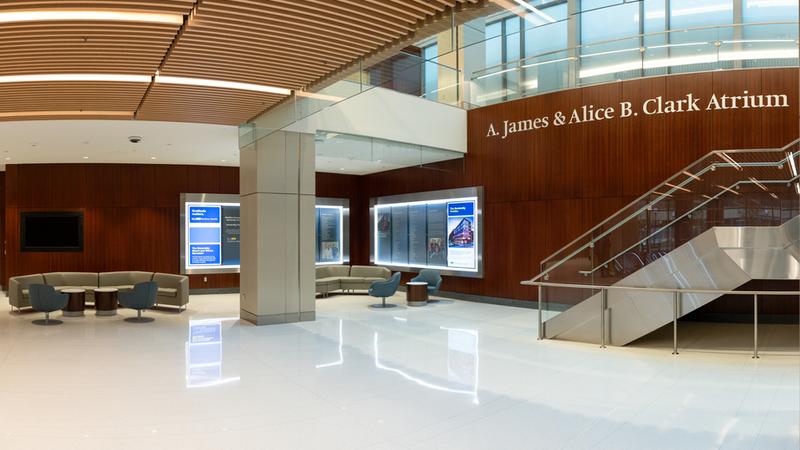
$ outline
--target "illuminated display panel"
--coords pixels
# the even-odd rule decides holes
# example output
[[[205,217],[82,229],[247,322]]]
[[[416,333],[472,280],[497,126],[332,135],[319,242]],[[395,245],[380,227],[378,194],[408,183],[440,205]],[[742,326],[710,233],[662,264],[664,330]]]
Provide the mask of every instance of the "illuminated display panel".
[[[316,262],[318,265],[333,264],[343,264],[345,260],[344,255],[344,207],[340,206],[316,205]]]
[[[182,194],[181,231],[182,244],[181,259],[182,273],[188,274],[197,273],[225,273],[238,272],[240,267],[240,250],[241,246],[240,223],[240,207],[238,195],[211,194]]]
[[[482,277],[482,217],[482,188],[467,188],[445,191],[427,192],[373,199],[371,212],[372,260],[374,264],[400,270],[431,268],[436,269],[447,275],[474,277]]]

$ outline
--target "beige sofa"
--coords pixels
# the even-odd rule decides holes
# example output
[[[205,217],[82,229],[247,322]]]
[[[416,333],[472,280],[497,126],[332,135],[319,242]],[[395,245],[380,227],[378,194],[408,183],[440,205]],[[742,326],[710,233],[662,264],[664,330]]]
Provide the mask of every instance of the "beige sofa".
[[[345,291],[368,290],[374,281],[381,281],[389,279],[391,275],[391,271],[386,268],[378,266],[365,266],[327,265],[316,267],[316,293],[326,296],[335,291]]]
[[[111,287],[116,288],[123,292],[130,291],[136,283],[148,281],[154,281],[158,284],[157,305],[166,305],[173,306],[183,309],[188,302],[188,294],[189,288],[188,277],[181,275],[135,271],[121,271],[117,272],[55,272],[13,277],[9,279],[9,288],[8,295],[10,305],[18,309],[29,307],[28,287],[32,284],[45,284],[53,286],[57,290],[72,288],[80,288],[86,290],[86,300],[89,304],[94,302],[94,289],[101,287]]]

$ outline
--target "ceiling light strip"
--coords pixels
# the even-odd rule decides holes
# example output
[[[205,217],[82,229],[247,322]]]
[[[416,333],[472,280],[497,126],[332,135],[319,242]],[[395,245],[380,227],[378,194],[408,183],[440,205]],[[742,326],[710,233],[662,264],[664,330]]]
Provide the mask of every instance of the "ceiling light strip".
[[[0,112],[0,118],[21,117],[41,117],[64,116],[102,116],[125,117],[133,117],[133,111],[101,111],[79,110],[74,110],[72,111],[34,111],[12,112]]]
[[[105,74],[35,74],[33,75],[22,75],[0,76],[0,83],[52,82],[67,82],[71,81],[84,82],[123,82],[150,83],[153,77],[145,75]],[[280,95],[289,95],[293,92],[288,89],[264,85],[219,80],[155,75],[155,83],[222,88],[262,92]]]
[[[0,23],[55,21],[113,21],[155,23],[177,25],[183,24],[183,15],[175,14],[140,12],[130,12],[107,10],[86,10],[76,9],[74,10],[51,10],[29,11],[14,11],[0,12]]]
[[[34,74],[32,75],[20,75],[0,76],[0,83],[48,82],[79,81],[113,82],[134,82],[149,83],[152,77],[145,75],[105,74]]]
[[[155,79],[155,83],[199,86],[206,87],[214,87],[228,89],[233,89],[253,91],[269,93],[281,95],[289,95],[293,92],[288,89],[256,84],[236,82],[218,80],[168,76],[156,75]]]

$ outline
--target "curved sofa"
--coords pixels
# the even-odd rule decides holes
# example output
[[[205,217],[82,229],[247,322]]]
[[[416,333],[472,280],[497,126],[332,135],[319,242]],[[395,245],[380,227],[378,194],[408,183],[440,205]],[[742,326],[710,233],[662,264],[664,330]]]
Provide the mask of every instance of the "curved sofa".
[[[86,302],[94,303],[94,289],[101,287],[112,287],[124,292],[130,291],[136,283],[148,281],[154,281],[158,284],[157,305],[166,305],[173,306],[183,309],[188,302],[189,288],[188,277],[183,275],[136,271],[119,271],[115,272],[54,272],[13,277],[9,278],[9,288],[8,295],[10,305],[18,309],[30,307],[28,288],[31,284],[44,284],[52,286],[57,290],[72,288],[78,288],[86,290]]]
[[[334,291],[359,290],[368,290],[374,281],[383,281],[389,279],[392,275],[390,270],[386,268],[378,266],[362,266],[356,265],[352,266],[342,265],[327,265],[316,267],[316,293],[321,294],[325,296]]]

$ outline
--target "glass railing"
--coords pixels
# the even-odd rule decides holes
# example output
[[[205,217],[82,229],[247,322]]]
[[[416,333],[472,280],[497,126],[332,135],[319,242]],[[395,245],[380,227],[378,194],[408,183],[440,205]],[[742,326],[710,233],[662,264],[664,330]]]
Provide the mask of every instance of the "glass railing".
[[[535,55],[476,71],[470,75],[469,103],[474,106],[484,106],[517,98],[599,83],[668,74],[759,67],[795,67],[800,65],[798,41],[798,22],[774,22],[770,23],[739,24],[666,31],[588,44]]]
[[[297,91],[250,123],[240,126],[239,139],[240,148],[244,148],[275,131],[283,129],[298,121],[311,116],[329,107],[375,88],[382,88],[454,106],[462,106],[459,81],[461,77],[459,70],[438,62],[424,59],[407,53],[401,53],[369,67],[359,67],[353,74],[313,92]],[[447,60],[451,55],[440,55],[440,59]]]
[[[714,226],[777,226],[800,214],[800,181],[798,174],[800,147],[798,140],[781,149],[714,151],[679,172],[541,262],[540,274],[530,280],[599,286],[611,286]],[[542,287],[543,303],[576,304],[593,295],[594,290],[580,289],[548,288]]]

